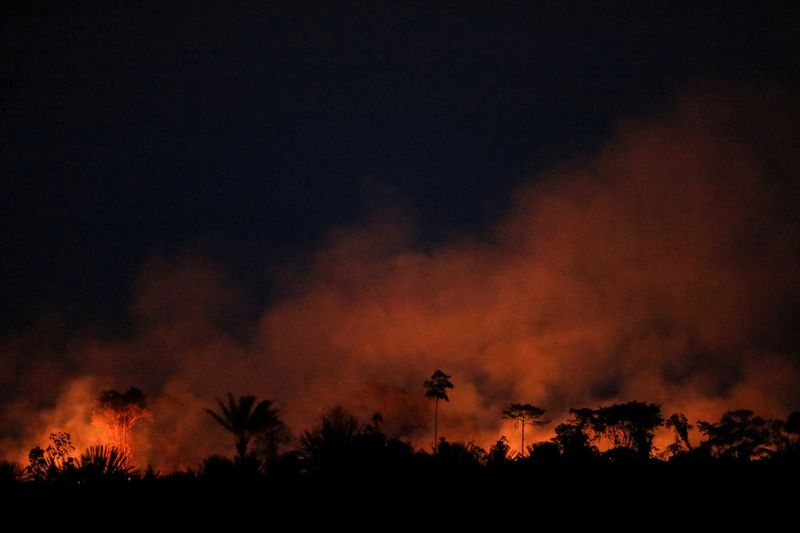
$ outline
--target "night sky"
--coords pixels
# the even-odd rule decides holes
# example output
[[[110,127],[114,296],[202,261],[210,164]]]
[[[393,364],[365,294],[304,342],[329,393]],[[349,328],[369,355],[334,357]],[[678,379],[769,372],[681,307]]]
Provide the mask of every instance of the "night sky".
[[[704,83],[769,83],[795,89],[800,56],[796,13],[742,3],[677,5],[673,2],[587,3],[559,2],[469,6],[461,2],[435,5],[361,2],[275,7],[273,2],[193,2],[144,7],[110,3],[97,7],[25,2],[0,16],[2,145],[0,323],[7,334],[54,313],[75,323],[115,327],[124,321],[132,284],[148,258],[190,249],[218,261],[245,289],[250,307],[258,309],[271,299],[270,271],[276,265],[306,257],[333,228],[351,226],[392,204],[414,218],[416,245],[423,249],[466,235],[480,236],[508,207],[513,190],[537,172],[591,151],[620,119],[657,113],[685,88]]]
[[[21,2],[0,15],[0,158],[0,456],[24,460],[32,446],[58,431],[69,432],[77,449],[105,441],[91,421],[101,391],[141,388],[153,417],[136,430],[131,446],[141,461],[166,471],[187,468],[231,445],[204,410],[229,393],[273,399],[287,425],[298,435],[331,406],[341,404],[365,421],[379,410],[386,431],[420,448],[430,445],[431,410],[421,384],[438,367],[456,384],[439,420],[440,436],[486,446],[517,431],[500,414],[511,403],[532,403],[544,409],[552,423],[532,430],[531,441],[549,439],[570,408],[642,400],[696,420],[716,420],[727,410],[745,407],[774,420],[800,408],[800,32],[800,8],[759,7],[753,2],[630,2],[422,3],[174,2],[158,5]]]

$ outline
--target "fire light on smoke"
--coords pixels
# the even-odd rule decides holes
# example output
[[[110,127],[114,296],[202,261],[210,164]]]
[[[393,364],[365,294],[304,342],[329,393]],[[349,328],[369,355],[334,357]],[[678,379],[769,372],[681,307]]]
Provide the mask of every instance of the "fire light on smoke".
[[[133,463],[133,450],[131,444],[131,433],[135,424],[140,420],[151,416],[150,411],[146,408],[145,397],[141,390],[132,388],[123,394],[113,390],[104,391],[98,400],[97,408],[92,415],[92,424],[103,429],[106,443],[120,450],[127,459],[128,463]]]
[[[230,443],[203,411],[228,391],[273,399],[295,434],[312,425],[320,412],[340,403],[366,420],[376,411],[383,413],[385,430],[422,446],[430,442],[434,410],[423,398],[422,381],[437,367],[452,375],[455,388],[448,404],[440,407],[439,432],[450,440],[473,440],[487,448],[502,434],[517,434],[501,413],[510,403],[529,403],[545,409],[554,423],[567,418],[569,408],[639,400],[661,404],[665,415],[681,411],[691,420],[716,420],[725,410],[747,407],[766,417],[783,418],[798,407],[800,287],[800,161],[796,148],[800,126],[795,98],[769,88],[751,90],[686,95],[669,114],[622,125],[595,154],[542,174],[514,192],[509,212],[481,237],[461,238],[429,249],[415,246],[412,218],[381,214],[367,224],[333,232],[308,263],[291,263],[273,277],[280,296],[248,323],[244,292],[218,264],[192,252],[151,259],[144,267],[131,300],[131,335],[110,340],[81,332],[24,335],[2,340],[0,366],[0,456],[22,457],[40,437],[62,429],[81,442],[96,393],[123,379],[149,391],[153,423],[131,431],[146,412],[144,405],[119,410],[94,407],[95,432],[102,426],[108,441],[165,470],[193,466],[208,454],[230,452]],[[526,443],[552,437],[553,424],[526,431]]]

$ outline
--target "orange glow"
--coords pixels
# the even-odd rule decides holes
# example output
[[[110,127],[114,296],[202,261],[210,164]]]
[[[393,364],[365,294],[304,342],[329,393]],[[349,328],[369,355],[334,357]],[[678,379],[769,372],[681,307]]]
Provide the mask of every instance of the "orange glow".
[[[379,214],[358,228],[334,231],[308,264],[288,264],[273,271],[281,296],[252,324],[247,324],[243,293],[218,265],[193,253],[155,259],[144,266],[131,303],[132,336],[111,341],[80,333],[70,336],[63,364],[47,359],[45,348],[30,349],[26,339],[4,340],[0,377],[21,376],[15,386],[25,393],[3,411],[2,424],[26,429],[0,441],[0,456],[21,456],[39,436],[57,430],[88,433],[91,399],[108,383],[128,382],[148,391],[155,418],[129,438],[142,460],[164,470],[195,465],[210,453],[232,453],[230,443],[202,411],[228,391],[274,399],[288,425],[297,433],[311,425],[319,413],[337,403],[351,408],[366,422],[374,411],[383,412],[385,430],[428,448],[434,407],[424,399],[422,383],[437,367],[452,375],[451,401],[440,406],[439,430],[449,440],[472,440],[487,449],[502,434],[518,449],[517,431],[501,418],[502,408],[512,402],[531,403],[546,409],[551,425],[526,429],[526,444],[549,438],[570,407],[596,406],[635,399],[662,404],[665,415],[683,411],[693,424],[697,419],[715,420],[726,410],[745,406],[766,417],[784,417],[800,405],[796,330],[786,314],[800,301],[800,219],[789,180],[778,179],[771,172],[800,175],[797,151],[774,141],[775,131],[797,132],[781,110],[769,106],[791,99],[762,90],[741,94],[687,95],[666,117],[624,124],[596,154],[539,176],[515,192],[510,211],[487,237],[460,239],[427,251],[415,246],[411,218]],[[80,412],[67,403],[77,383],[93,383]],[[111,441],[125,447],[132,422],[118,435],[111,430]],[[666,434],[655,443],[663,448],[672,438]]]
[[[127,462],[132,464],[134,458],[131,443],[131,435],[134,425],[140,420],[151,416],[150,411],[145,408],[142,393],[136,389],[132,389],[124,395],[112,390],[103,393],[96,408],[92,414],[92,424],[102,428],[104,432],[104,442],[109,445],[118,449],[125,455]]]

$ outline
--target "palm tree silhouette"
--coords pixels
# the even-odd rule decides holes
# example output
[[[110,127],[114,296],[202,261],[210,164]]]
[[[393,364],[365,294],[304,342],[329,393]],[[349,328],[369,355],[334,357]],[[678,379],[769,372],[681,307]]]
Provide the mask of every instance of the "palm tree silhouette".
[[[300,446],[304,459],[313,469],[320,470],[332,468],[347,468],[354,452],[353,445],[360,433],[359,422],[351,413],[341,406],[335,406],[321,416],[318,426],[304,432],[300,437]]]
[[[450,401],[445,389],[453,389],[454,385],[449,380],[450,376],[438,369],[431,375],[431,380],[425,380],[424,385],[427,389],[425,395],[427,398],[435,400],[434,444],[433,446],[434,454],[436,453],[438,444],[438,401],[441,399],[445,401]]]
[[[272,408],[272,401],[264,400],[256,405],[256,398],[251,395],[242,396],[237,401],[229,391],[227,405],[220,400],[217,400],[221,410],[220,414],[206,408],[207,413],[223,427],[234,435],[237,453],[241,461],[246,458],[249,441],[257,434],[264,432],[281,423],[277,415],[277,410]]]
[[[112,446],[97,445],[87,448],[82,454],[78,462],[78,472],[83,481],[91,483],[96,483],[103,480],[114,481],[124,481],[134,474],[134,470],[128,458],[123,451]]]

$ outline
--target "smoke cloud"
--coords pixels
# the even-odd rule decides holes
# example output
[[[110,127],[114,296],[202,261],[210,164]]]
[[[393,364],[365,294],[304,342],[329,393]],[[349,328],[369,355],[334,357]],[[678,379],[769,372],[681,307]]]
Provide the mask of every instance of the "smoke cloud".
[[[164,470],[192,466],[211,453],[233,453],[232,441],[203,411],[228,391],[273,399],[295,432],[310,426],[323,409],[341,403],[366,419],[375,411],[383,412],[387,431],[429,446],[432,405],[423,398],[422,382],[438,367],[454,377],[451,401],[441,408],[440,432],[450,439],[474,440],[483,445],[516,431],[499,416],[509,402],[535,403],[557,422],[572,407],[638,399],[661,403],[666,412],[683,411],[692,419],[716,417],[725,410],[747,406],[766,416],[783,417],[800,406],[799,370],[800,274],[798,103],[778,89],[698,90],[685,95],[664,115],[624,122],[595,153],[532,177],[528,185],[515,190],[511,209],[486,237],[468,237],[427,250],[416,246],[412,220],[390,210],[357,227],[333,231],[309,263],[284,267],[275,282],[282,295],[253,323],[244,317],[242,292],[220,266],[199,255],[186,253],[151,261],[143,268],[131,304],[131,335],[111,340],[91,333],[62,331],[55,324],[2,341],[2,399],[0,456],[19,459],[52,431],[70,431],[77,446],[90,444],[98,432],[89,423],[94,398],[105,388],[138,386],[147,393],[154,418],[138,426],[134,446],[139,464],[151,463]],[[553,425],[537,429],[531,440],[549,436]]]

